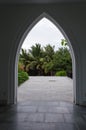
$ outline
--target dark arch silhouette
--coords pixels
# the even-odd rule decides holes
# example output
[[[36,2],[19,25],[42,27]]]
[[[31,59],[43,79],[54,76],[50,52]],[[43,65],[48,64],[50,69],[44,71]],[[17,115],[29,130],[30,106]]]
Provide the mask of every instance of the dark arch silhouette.
[[[75,61],[75,57],[73,49],[69,39],[64,31],[61,27],[51,16],[44,12],[45,13],[43,13],[32,22],[32,23],[26,30],[22,36],[20,41],[16,50],[16,55],[14,57],[15,63],[13,67],[14,67],[14,72],[15,70],[14,75],[14,77],[11,82],[15,83],[14,84],[13,88],[9,88],[12,93],[12,95],[11,96],[13,101],[12,102],[16,103],[17,101],[17,93],[18,79],[18,63],[20,50],[24,40],[25,39],[27,35],[30,31],[36,24],[37,23],[43,18],[45,17],[46,18],[52,22],[60,31],[66,39],[70,48],[71,52],[72,59],[73,71],[73,87],[74,91],[73,89],[74,95],[74,99],[72,100],[76,101],[76,80],[75,69],[76,65]]]

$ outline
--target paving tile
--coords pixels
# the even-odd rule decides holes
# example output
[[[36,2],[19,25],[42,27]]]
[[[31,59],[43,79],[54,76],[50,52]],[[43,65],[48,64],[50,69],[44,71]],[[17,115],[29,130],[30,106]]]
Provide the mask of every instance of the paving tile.
[[[86,109],[85,107],[75,106],[76,105],[70,106],[70,102],[68,106],[68,102],[66,107],[65,103],[66,105],[65,101],[64,103],[62,102],[64,105],[60,106],[59,104],[60,102],[57,102],[58,106],[55,104],[50,105],[50,104],[49,100],[47,105],[47,100],[44,104],[44,101],[40,104],[39,100],[38,102],[32,103],[31,102],[31,106],[29,102],[27,105],[14,105],[10,107],[5,108],[7,107],[0,108],[1,109],[0,118],[0,130],[86,130]]]
[[[31,123],[31,124],[25,127],[26,129],[27,127],[27,130],[30,130],[28,129],[32,130],[57,130],[55,128],[55,124],[53,123]]]
[[[73,91],[73,80],[68,78],[69,77],[62,77],[48,76],[50,77],[46,76],[37,76],[33,77],[35,76],[30,76],[30,79],[28,81],[21,85],[22,86],[18,88],[18,101],[24,101],[22,102],[27,101],[39,101],[37,100],[41,101],[41,105],[54,105],[58,106],[59,104],[57,103],[55,102],[58,101],[67,101],[72,102],[73,98],[72,89]],[[42,102],[44,101],[49,101],[47,102]],[[54,82],[49,82],[49,81],[53,81]],[[63,105],[63,103],[60,104],[60,105]],[[66,105],[68,104],[70,103],[66,103]]]
[[[48,112],[59,113],[69,113],[69,112],[68,108],[62,107],[49,107]]]
[[[71,124],[65,123],[57,123],[56,126],[56,128],[54,129],[59,130],[79,130],[77,126],[74,125],[76,124],[73,124],[69,123]]]
[[[14,121],[14,123],[19,122],[24,122],[27,116],[27,113],[18,113],[14,114],[13,112],[13,115],[10,115],[4,116],[0,122],[4,122],[7,123],[5,122],[9,123],[13,123]]]
[[[39,106],[37,110],[39,112],[48,112],[48,108],[50,107],[44,106]]]
[[[44,122],[44,114],[42,113],[31,113],[31,115],[30,113],[26,119],[27,123],[28,121],[35,122]]]
[[[18,106],[17,108],[17,112],[36,112],[37,110],[37,106],[23,106],[25,107]]]
[[[76,115],[78,114],[72,115],[74,114],[64,114],[64,118],[66,123],[77,123],[84,122],[82,115],[81,117],[80,114]]]
[[[75,121],[75,119],[73,115],[71,114],[64,114],[64,118],[66,123],[74,123]]]
[[[48,113],[50,114],[45,114],[45,122],[64,122],[64,119],[63,114],[54,114]]]
[[[60,123],[32,123],[30,122],[26,123],[27,122],[24,123],[20,124],[22,123],[17,124],[19,123],[15,124],[12,124],[14,123],[10,124],[6,123],[0,124],[0,129],[3,130],[79,130],[74,124],[70,124]],[[85,130],[84,128],[83,130]]]
[[[40,104],[38,105],[49,106],[59,106],[59,102],[57,101],[58,102],[54,101],[42,101],[38,103]]]
[[[62,106],[65,107],[73,107],[75,105],[73,103],[69,102],[60,101],[59,103],[62,108]]]
[[[19,106],[35,106],[42,105],[40,103],[42,102],[40,101],[28,100],[30,101],[23,101],[19,102],[19,100],[17,104]]]

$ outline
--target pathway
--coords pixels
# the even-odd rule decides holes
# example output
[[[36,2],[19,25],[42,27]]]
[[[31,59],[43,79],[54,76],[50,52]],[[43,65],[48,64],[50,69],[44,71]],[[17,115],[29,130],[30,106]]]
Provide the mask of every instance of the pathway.
[[[73,80],[67,77],[55,77],[53,76],[49,77],[51,76],[47,77],[41,76],[42,77],[38,76],[36,77],[33,76],[29,78],[29,80],[22,84],[18,89],[18,100],[19,102],[24,101],[67,101],[72,102],[73,100]]]

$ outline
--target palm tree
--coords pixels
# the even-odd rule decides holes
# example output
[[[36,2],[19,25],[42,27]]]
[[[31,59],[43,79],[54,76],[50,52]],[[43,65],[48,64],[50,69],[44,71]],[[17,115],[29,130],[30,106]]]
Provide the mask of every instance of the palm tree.
[[[19,58],[19,62],[23,64],[24,66],[24,71],[27,71],[27,69],[26,69],[28,64],[31,60],[32,58],[28,52],[26,50],[22,49],[21,49]]]
[[[29,48],[29,54],[31,58],[31,59],[27,66],[27,70],[30,70],[31,68],[31,70],[35,69],[35,72],[37,70],[38,71],[38,75],[41,75],[42,71],[43,57],[43,51],[40,44],[35,44],[35,47],[34,44],[31,48],[30,50]]]
[[[55,46],[51,46],[49,43],[48,46],[47,44],[45,48],[44,46],[45,51],[45,55],[47,60],[49,61],[54,58],[53,57],[53,56],[55,52],[54,51]]]
[[[54,65],[53,62],[53,58],[55,51],[54,50],[55,46],[51,46],[49,43],[45,48],[44,46],[45,52],[44,50],[45,55],[44,59],[43,68],[45,73],[48,74],[50,73],[51,76],[53,73],[53,69]]]

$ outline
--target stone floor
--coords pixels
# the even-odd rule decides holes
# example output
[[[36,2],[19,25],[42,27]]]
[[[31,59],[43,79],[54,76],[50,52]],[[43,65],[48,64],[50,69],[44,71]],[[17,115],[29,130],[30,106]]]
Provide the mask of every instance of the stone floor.
[[[42,80],[38,79],[36,79],[33,77],[31,78],[30,76],[31,80],[27,81],[21,86],[20,85],[19,91],[18,102],[16,105],[8,106],[0,106],[0,130],[86,130],[86,107],[83,107],[75,105],[72,102],[72,80],[66,77],[67,78],[62,78],[63,80],[60,78],[56,79],[52,77],[52,78],[47,77],[44,81],[42,76]],[[68,97],[69,98],[68,101],[65,101]],[[67,90],[64,89],[64,84],[65,86],[65,87]],[[58,94],[60,96],[55,96]],[[40,82],[40,87],[39,84],[39,80]],[[34,82],[31,81],[34,80]],[[65,91],[69,90],[68,91],[68,92]],[[61,101],[63,100],[64,98],[64,101]],[[35,84],[35,88],[34,86]],[[62,89],[63,87],[63,91]],[[58,89],[58,93],[57,91]],[[21,96],[21,100],[20,98]]]
[[[18,100],[19,102],[24,101],[35,101],[33,100],[38,101],[38,100],[43,101],[66,101],[73,102],[73,80],[70,78],[66,77],[62,77],[48,76],[50,77],[46,76],[48,77],[40,76],[42,77],[38,76],[32,76],[32,77],[18,88]]]
[[[10,107],[3,106],[1,107],[0,105],[0,130],[86,130],[86,109],[85,107],[81,107],[68,102],[64,102],[58,101],[59,102],[51,101],[29,101],[27,102],[23,102],[16,104],[18,105],[8,106]]]

